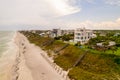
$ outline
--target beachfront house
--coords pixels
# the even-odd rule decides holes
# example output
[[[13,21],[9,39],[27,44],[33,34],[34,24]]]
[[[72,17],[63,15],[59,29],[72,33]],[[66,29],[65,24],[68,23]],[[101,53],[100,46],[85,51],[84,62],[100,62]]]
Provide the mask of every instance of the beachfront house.
[[[55,37],[62,36],[62,30],[60,29],[53,29],[50,34],[52,35],[50,35],[53,39]]]
[[[88,42],[90,38],[91,39],[93,36],[93,31],[88,29],[82,28],[77,28],[74,32],[74,41],[75,43],[80,42],[82,44],[84,44]]]

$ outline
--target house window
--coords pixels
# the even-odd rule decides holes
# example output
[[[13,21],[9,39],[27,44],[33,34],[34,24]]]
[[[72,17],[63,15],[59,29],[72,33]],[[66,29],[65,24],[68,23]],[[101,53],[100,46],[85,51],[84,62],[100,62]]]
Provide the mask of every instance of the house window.
[[[83,37],[80,38],[83,39]]]
[[[81,35],[79,32],[78,35]]]
[[[90,34],[92,33],[88,33],[88,36],[92,35]]]
[[[76,39],[79,39],[79,37],[76,37]]]

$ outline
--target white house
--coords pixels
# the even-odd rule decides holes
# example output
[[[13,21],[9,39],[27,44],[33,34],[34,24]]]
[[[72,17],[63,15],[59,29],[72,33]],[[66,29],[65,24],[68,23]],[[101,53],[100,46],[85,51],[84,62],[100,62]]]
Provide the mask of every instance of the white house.
[[[82,28],[77,28],[74,32],[74,41],[75,43],[80,42],[82,44],[83,44],[87,43],[90,38],[92,38],[93,34],[93,31],[88,29]]]
[[[60,29],[53,29],[51,32],[51,37],[55,38],[54,37],[62,36],[62,30]]]

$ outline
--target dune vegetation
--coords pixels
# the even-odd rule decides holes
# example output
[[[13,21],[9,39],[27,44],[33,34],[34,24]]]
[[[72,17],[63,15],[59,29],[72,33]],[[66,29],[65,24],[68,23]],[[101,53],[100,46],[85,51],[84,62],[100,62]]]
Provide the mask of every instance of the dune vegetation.
[[[37,34],[32,33],[28,32],[22,32],[28,39],[30,42],[35,44],[45,50],[50,52],[54,52],[55,56],[54,54],[54,62],[65,70],[68,71],[69,69],[69,73],[68,74],[71,79],[78,80],[119,80],[120,78],[120,57],[119,55],[111,54],[106,54],[103,52],[99,53],[96,51],[89,50],[85,56],[81,61],[82,62],[78,63],[75,67],[74,65],[79,59],[81,55],[83,55],[86,51],[86,50],[73,45],[70,45],[56,53],[55,52],[57,50],[58,50],[67,44],[68,43],[63,43],[62,41],[51,39],[53,38],[45,37],[41,37]],[[48,42],[49,44],[46,43]]]

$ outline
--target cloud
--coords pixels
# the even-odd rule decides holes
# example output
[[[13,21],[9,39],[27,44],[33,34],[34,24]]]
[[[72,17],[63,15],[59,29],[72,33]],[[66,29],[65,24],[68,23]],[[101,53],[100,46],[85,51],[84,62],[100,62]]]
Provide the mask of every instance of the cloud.
[[[116,19],[118,20],[112,21],[107,21],[97,22],[93,22],[88,20],[88,21],[81,22],[80,25],[81,26],[86,27],[92,29],[105,29],[112,30],[116,29],[114,30],[119,29],[120,31],[120,18]]]
[[[95,0],[85,0],[90,3],[95,3]]]
[[[53,26],[51,25],[56,26],[56,28],[69,29],[82,28],[84,27],[90,29],[94,29],[92,30],[96,29],[94,30],[98,29],[102,29],[105,30],[103,29],[110,30],[120,30],[120,18],[117,19],[113,21],[107,21],[95,22],[88,20],[80,22],[81,21],[61,21],[63,20],[59,21],[56,21],[56,23],[54,23],[54,25],[50,23],[49,25],[50,25]]]
[[[71,5],[73,0],[72,1],[70,0],[0,0],[0,25],[4,25],[21,24],[40,24],[40,25],[48,23],[47,20],[52,20],[54,18],[58,17],[72,14],[80,11],[80,8],[79,8],[75,6]]]
[[[76,7],[74,7],[70,5],[73,1],[74,0],[51,0],[53,1],[48,0],[50,3],[52,7],[53,5],[53,9],[54,7],[57,12],[55,12],[61,16],[62,15],[67,15],[81,11],[80,10],[80,9]],[[74,1],[74,3],[75,3],[75,2]]]
[[[113,21],[109,21],[95,22],[88,20],[80,22],[81,21],[70,21],[56,20],[57,19],[48,22],[44,24],[40,25],[13,25],[15,26],[10,25],[10,27],[8,26],[2,26],[3,28],[3,30],[8,30],[23,29],[29,29],[27,30],[34,29],[50,29],[57,28],[66,29],[70,29],[83,28],[84,27],[89,29],[98,30],[100,29],[105,30],[120,30],[120,18],[117,19]],[[0,30],[2,30],[1,27]]]
[[[118,6],[120,6],[120,0],[105,0],[105,3],[108,4]]]
[[[69,29],[82,28],[84,27],[90,29],[94,29],[92,30],[97,29],[101,29],[105,30],[103,29],[110,30],[118,30],[119,29],[120,31],[120,18],[117,19],[113,21],[107,21],[95,22],[88,20],[80,22],[81,21],[70,21],[56,20],[54,24],[54,21],[49,23],[45,25],[46,27],[47,28],[51,26],[54,26],[48,29],[56,28]]]
[[[59,28],[69,28],[74,29],[80,27],[84,27],[94,29],[120,29],[120,18],[114,21],[109,21],[99,22],[93,22],[89,20],[83,21],[82,22],[74,20],[75,21],[66,20],[62,17],[61,19],[61,16],[64,16],[76,13],[80,11],[82,9],[74,5],[78,2],[75,1],[77,1],[81,3],[82,0],[0,0],[0,25],[4,25],[2,26],[0,26],[0,30],[5,29],[9,27],[9,29],[12,29],[15,28],[15,26],[19,28],[16,29],[22,28],[23,29],[27,29],[30,27],[24,27],[27,25],[31,25],[30,28],[35,28],[32,26],[36,26],[37,29],[43,29],[44,26],[44,29]],[[120,2],[119,0],[106,0],[106,3],[109,4],[114,4],[118,5]],[[85,0],[90,3],[94,3],[95,0]],[[12,28],[12,24],[14,27]],[[75,19],[74,16],[73,19]]]

